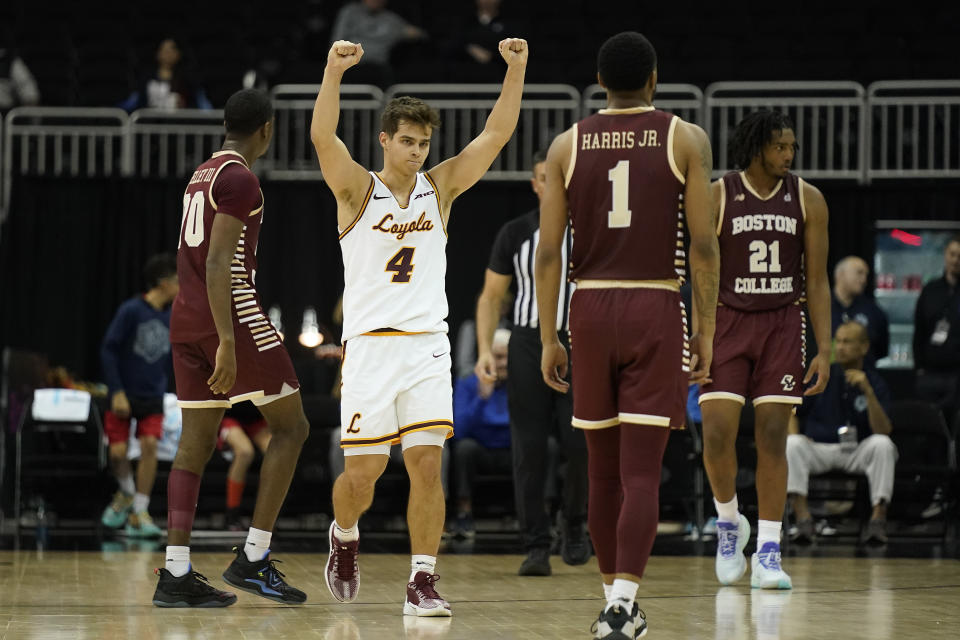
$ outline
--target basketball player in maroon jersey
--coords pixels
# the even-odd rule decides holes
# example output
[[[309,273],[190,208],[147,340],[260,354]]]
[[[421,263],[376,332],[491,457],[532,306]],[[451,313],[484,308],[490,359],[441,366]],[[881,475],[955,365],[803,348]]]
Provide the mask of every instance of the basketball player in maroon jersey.
[[[248,539],[222,577],[234,587],[283,603],[303,603],[306,594],[287,584],[269,556],[271,533],[291,480],[309,426],[302,410],[298,379],[279,336],[264,314],[254,284],[257,244],[264,213],[263,195],[250,166],[267,151],[273,134],[273,107],[266,92],[245,89],[231,96],[224,107],[225,137],[222,149],[196,169],[184,193],[178,260],[180,291],[173,305],[170,331],[178,399],[183,419],[182,435],[168,482],[168,542],[165,568],[158,569],[159,581],[152,603],[162,607],[222,607],[235,603],[236,595],[216,589],[190,566],[189,543],[203,470],[215,447],[224,409],[235,403],[250,399],[268,422],[272,438],[263,460],[258,494]]]
[[[735,445],[742,405],[749,396],[754,405],[757,455],[756,485],[759,505],[757,551],[751,559],[753,588],[790,589],[793,583],[781,566],[779,545],[787,482],[786,439],[789,416],[805,395],[820,393],[828,383],[831,330],[830,295],[826,271],[828,210],[821,192],[789,171],[797,146],[792,124],[785,115],[765,110],[749,114],[737,126],[730,143],[730,159],[743,170],[730,172],[712,185],[721,255],[720,287],[712,381],[702,387],[700,398],[704,435],[704,459],[718,512],[716,574],[721,584],[733,584],[747,571],[743,550],[750,536],[750,525],[739,511],[735,487],[737,468]],[[801,302],[806,294],[819,351],[804,376],[806,324]],[[816,374],[816,383],[803,391]]]
[[[688,381],[704,382],[710,369],[718,284],[719,255],[709,189],[713,153],[704,130],[652,106],[657,79],[655,50],[640,33],[624,32],[607,39],[598,54],[598,82],[607,89],[608,107],[574,125],[553,141],[546,160],[547,181],[541,204],[541,234],[535,269],[543,349],[542,370],[548,386],[566,392],[567,353],[557,337],[555,315],[561,271],[561,243],[568,213],[574,234],[570,276],[578,284],[570,306],[570,337],[572,360],[573,426],[584,429],[588,447],[589,527],[602,575],[607,602],[596,623],[595,638],[632,639],[646,632],[646,622],[634,599],[656,536],[662,458],[671,428],[683,428]],[[693,293],[699,315],[694,317],[695,334],[687,343],[686,314],[678,288],[685,275],[684,217],[690,232]]]

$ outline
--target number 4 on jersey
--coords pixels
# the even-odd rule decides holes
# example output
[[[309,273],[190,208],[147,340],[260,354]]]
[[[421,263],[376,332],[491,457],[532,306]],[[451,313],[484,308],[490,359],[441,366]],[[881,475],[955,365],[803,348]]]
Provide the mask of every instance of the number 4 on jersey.
[[[385,271],[392,271],[396,274],[392,277],[391,282],[398,283],[406,283],[410,281],[412,272],[415,265],[412,262],[415,250],[415,247],[403,247],[388,261],[386,266]]]

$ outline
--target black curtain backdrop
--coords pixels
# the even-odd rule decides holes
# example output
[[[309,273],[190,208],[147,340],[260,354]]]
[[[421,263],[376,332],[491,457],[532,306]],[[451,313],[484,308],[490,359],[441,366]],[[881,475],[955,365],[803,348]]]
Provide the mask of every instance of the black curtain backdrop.
[[[150,255],[163,251],[175,252],[182,213],[183,180],[78,179],[22,177],[14,184],[9,215],[0,233],[0,344],[45,353],[53,364],[63,365],[81,379],[100,380],[99,343],[119,303],[143,289],[142,266]],[[265,212],[258,251],[257,284],[265,309],[277,303],[281,308],[287,344],[296,365],[306,354],[297,342],[304,307],[315,306],[321,323],[329,327],[331,315],[343,288],[343,269],[336,228],[336,204],[327,186],[317,181],[264,182]],[[488,255],[497,231],[508,220],[529,210],[537,203],[528,183],[479,184],[456,201],[449,228],[447,287],[452,330],[473,311],[474,300],[481,288]]]
[[[0,238],[0,343],[48,354],[51,363],[63,365],[82,379],[98,380],[101,376],[98,352],[100,340],[118,304],[143,288],[141,266],[153,252],[175,251],[182,210],[183,180],[21,178],[14,183],[10,212]],[[296,363],[304,355],[296,340],[305,306],[316,306],[321,323],[327,324],[343,286],[342,262],[337,239],[334,198],[322,182],[264,182],[266,208],[258,255],[257,286],[265,306],[281,305],[287,342]],[[960,219],[960,184],[932,182],[884,183],[867,186],[824,182],[819,185],[830,207],[830,267],[844,255],[857,254],[872,262],[875,219]],[[494,238],[502,224],[535,206],[536,201],[527,183],[480,183],[455,202],[449,229],[447,288],[452,332],[472,313]]]

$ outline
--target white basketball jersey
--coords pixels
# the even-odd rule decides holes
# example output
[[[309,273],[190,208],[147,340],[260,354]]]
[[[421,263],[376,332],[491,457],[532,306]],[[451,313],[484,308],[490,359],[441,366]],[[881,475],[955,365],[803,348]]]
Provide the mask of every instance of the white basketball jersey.
[[[372,182],[357,217],[351,225],[339,234],[344,263],[343,341],[359,335],[387,330],[406,333],[446,332],[448,308],[445,290],[446,258],[445,254],[447,237],[442,219],[438,192],[431,178],[425,173],[418,173],[406,207],[401,207],[397,200],[375,172],[371,172]]]

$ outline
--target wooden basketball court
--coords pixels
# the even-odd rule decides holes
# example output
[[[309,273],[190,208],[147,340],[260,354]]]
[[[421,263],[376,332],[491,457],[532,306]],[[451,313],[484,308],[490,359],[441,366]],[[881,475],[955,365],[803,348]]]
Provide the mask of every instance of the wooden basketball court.
[[[405,618],[401,613],[409,556],[393,554],[361,554],[361,591],[357,602],[347,605],[335,603],[327,592],[322,573],[327,553],[278,553],[289,581],[309,593],[306,606],[283,606],[240,592],[238,604],[226,609],[157,609],[150,604],[156,580],[152,570],[164,563],[159,552],[35,551],[0,551],[0,635],[1,639],[92,638],[319,638],[327,640],[472,639],[592,638],[589,628],[603,604],[595,559],[583,567],[567,567],[557,556],[552,559],[554,575],[548,578],[521,578],[515,575],[521,557],[505,555],[441,555],[438,590],[454,604],[452,620]],[[943,559],[833,558],[789,558],[785,563],[796,586],[792,592],[762,592],[750,589],[747,577],[738,586],[719,588],[713,576],[713,557],[654,556],[638,597],[650,625],[647,639],[784,640],[824,638],[876,640],[911,638],[957,638],[960,630],[960,561]],[[220,574],[232,559],[228,553],[194,553],[194,567],[222,588]]]

